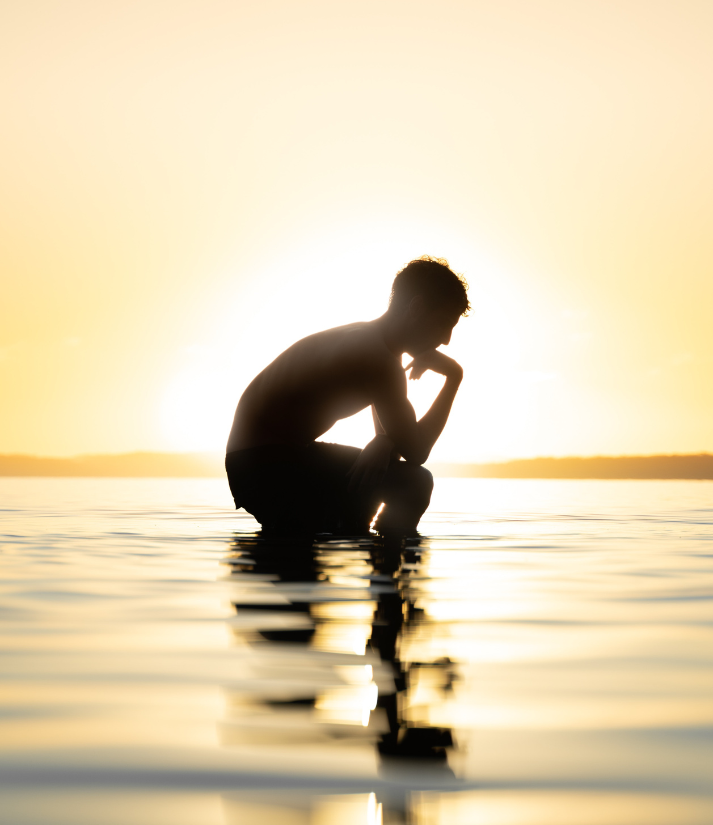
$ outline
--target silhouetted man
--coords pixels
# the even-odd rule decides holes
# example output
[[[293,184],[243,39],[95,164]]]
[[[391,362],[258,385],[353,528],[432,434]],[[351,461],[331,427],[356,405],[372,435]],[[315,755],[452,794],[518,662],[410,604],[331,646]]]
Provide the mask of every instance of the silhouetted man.
[[[236,508],[243,507],[259,521],[266,533],[288,535],[330,532],[346,534],[365,534],[381,503],[385,503],[375,528],[386,534],[413,534],[430,501],[433,484],[431,473],[422,466],[445,426],[463,375],[461,366],[436,348],[449,343],[454,326],[469,309],[466,282],[450,270],[446,261],[426,257],[412,261],[395,276],[387,313],[373,321],[350,324],[310,335],[285,350],[250,383],[239,401],[227,446],[226,469]],[[364,449],[315,441],[338,420],[352,415],[371,405],[376,435]],[[407,397],[406,373],[410,370],[410,379],[418,379],[429,369],[447,378],[428,412],[418,421]],[[401,365],[404,352],[413,359],[405,368]]]

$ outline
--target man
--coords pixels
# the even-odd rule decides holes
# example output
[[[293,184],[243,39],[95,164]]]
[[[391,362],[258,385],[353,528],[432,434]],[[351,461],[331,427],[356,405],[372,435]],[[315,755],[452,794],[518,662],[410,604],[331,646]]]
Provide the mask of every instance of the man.
[[[465,281],[450,270],[445,260],[426,257],[412,261],[396,275],[387,312],[375,321],[350,324],[310,335],[288,348],[254,379],[240,398],[227,446],[226,469],[236,507],[248,510],[261,524],[266,534],[299,535],[327,532],[365,534],[381,503],[385,503],[375,528],[385,534],[413,534],[429,503],[433,485],[431,473],[422,467],[445,425],[463,375],[461,366],[436,348],[448,344],[457,321],[470,310]],[[315,441],[338,420],[352,415],[371,405],[376,435],[363,449]],[[418,421],[407,397],[406,372],[416,380],[429,369],[447,378],[428,412]],[[404,368],[401,363],[404,352],[413,360]]]

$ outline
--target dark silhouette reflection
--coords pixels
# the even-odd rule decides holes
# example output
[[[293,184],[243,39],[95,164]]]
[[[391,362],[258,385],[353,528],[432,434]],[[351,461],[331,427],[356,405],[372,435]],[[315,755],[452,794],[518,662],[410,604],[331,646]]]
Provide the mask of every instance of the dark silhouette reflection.
[[[411,636],[423,633],[429,623],[418,602],[411,578],[418,575],[424,546],[421,539],[390,541],[374,538],[326,537],[313,543],[269,540],[260,535],[234,537],[227,560],[240,591],[234,602],[236,613],[235,637],[255,652],[255,664],[246,687],[233,690],[231,705],[239,710],[225,728],[226,743],[294,744],[351,740],[371,743],[376,748],[383,778],[418,766],[442,777],[452,775],[447,759],[454,742],[449,728],[431,726],[426,718],[429,707],[446,697],[454,682],[454,665],[447,659],[415,661],[403,653]],[[406,808],[406,797],[400,802],[391,801],[403,813]],[[415,698],[421,711],[413,713]]]
[[[403,661],[400,656],[400,643],[408,633],[425,621],[423,610],[417,607],[410,591],[406,564],[412,570],[420,561],[420,540],[413,540],[403,548],[376,544],[371,553],[374,570],[394,577],[394,591],[380,594],[372,626],[371,644],[383,661],[391,663],[394,674],[395,692],[380,696],[379,702],[386,712],[389,730],[382,735],[378,744],[379,753],[385,758],[429,760],[441,762],[446,761],[446,749],[452,747],[453,741],[450,729],[419,725],[404,719],[400,709],[408,705],[409,693],[414,689],[420,675],[428,674],[430,684],[439,686],[444,692],[451,689],[454,677],[450,661],[445,659],[429,662]]]

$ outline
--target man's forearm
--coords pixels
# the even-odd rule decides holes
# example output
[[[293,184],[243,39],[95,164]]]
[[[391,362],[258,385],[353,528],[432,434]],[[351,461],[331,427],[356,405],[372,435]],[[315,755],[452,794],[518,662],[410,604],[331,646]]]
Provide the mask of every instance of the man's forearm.
[[[371,409],[375,432],[376,435],[385,434],[385,430],[379,418],[374,405],[372,403]]]
[[[388,437],[384,428],[379,418],[374,405],[371,408],[375,431],[375,440],[378,439],[382,441],[386,440],[391,446],[391,456],[392,460],[399,460],[401,457],[395,447],[393,440]]]
[[[462,379],[462,375],[447,377],[444,385],[428,411],[417,423],[419,445],[419,452],[423,457],[421,463],[425,462],[433,447],[440,436],[448,420],[452,406]]]

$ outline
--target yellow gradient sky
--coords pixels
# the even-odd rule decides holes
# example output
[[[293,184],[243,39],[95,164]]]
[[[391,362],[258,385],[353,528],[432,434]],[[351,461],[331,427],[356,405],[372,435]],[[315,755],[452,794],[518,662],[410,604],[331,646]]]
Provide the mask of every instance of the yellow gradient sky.
[[[713,451],[713,2],[582,2],[286,1],[3,2],[0,14],[0,222],[0,451],[59,455],[136,450],[221,450],[242,387],[285,346],[308,332],[382,313],[395,270],[423,252],[444,256],[470,281],[475,312],[460,323],[449,350],[466,368],[466,380],[434,459],[472,460],[542,455]],[[364,419],[342,425],[336,436],[357,444],[369,436]],[[426,379],[414,398],[421,410],[438,385]]]

